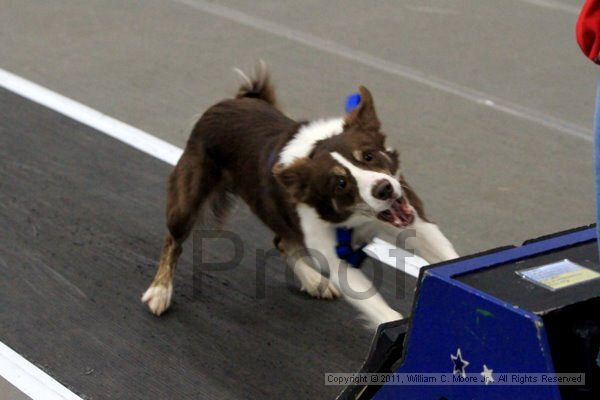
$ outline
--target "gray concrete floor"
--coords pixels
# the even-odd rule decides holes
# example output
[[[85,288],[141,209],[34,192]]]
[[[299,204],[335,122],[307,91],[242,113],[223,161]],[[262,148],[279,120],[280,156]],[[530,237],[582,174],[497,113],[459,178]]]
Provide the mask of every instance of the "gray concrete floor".
[[[19,390],[14,386],[3,378],[0,376],[0,400],[26,400],[30,399],[29,397]]]
[[[420,0],[368,2],[350,1],[260,1],[227,0],[216,3],[197,0],[145,1],[0,1],[0,67],[16,73],[182,147],[194,116],[216,101],[232,94],[237,84],[231,66],[251,67],[258,58],[269,61],[283,102],[290,114],[305,118],[340,114],[345,96],[362,83],[372,90],[390,142],[401,150],[405,172],[425,200],[431,215],[439,222],[462,254],[469,253],[592,222],[593,214],[592,143],[584,137],[591,134],[596,69],[579,52],[573,33],[579,1],[553,0]],[[481,103],[488,98],[494,105]]]

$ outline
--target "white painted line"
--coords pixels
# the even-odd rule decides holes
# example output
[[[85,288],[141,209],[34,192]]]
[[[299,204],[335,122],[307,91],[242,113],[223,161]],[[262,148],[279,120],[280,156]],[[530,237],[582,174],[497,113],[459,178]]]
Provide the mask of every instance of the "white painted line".
[[[0,375],[14,386],[33,400],[82,400],[82,399],[33,364],[28,361],[12,349],[0,342]]]
[[[578,15],[581,9],[581,5],[580,7],[573,6],[563,3],[559,1],[549,0],[517,0],[519,1],[533,5],[543,7],[549,9],[561,11],[576,15]],[[581,0],[582,3],[585,0]]]
[[[0,86],[6,89],[91,127],[133,147],[168,163],[174,165],[182,154],[182,150],[171,144],[132,126],[104,114],[91,108],[5,70],[0,69]]]
[[[430,264],[422,258],[403,249],[397,247],[377,237],[375,237],[372,242],[365,246],[363,250],[371,257],[381,262],[416,278],[418,278],[420,270],[423,267]]]
[[[405,8],[410,11],[421,13],[429,14],[448,15],[456,15],[460,12],[449,8],[438,7],[423,5],[404,5]]]
[[[509,115],[541,125],[566,135],[591,142],[592,138],[591,129],[554,117],[539,111],[488,94],[483,92],[436,77],[407,66],[392,62],[326,39],[314,35],[289,28],[285,26],[262,18],[256,17],[222,5],[202,0],[170,0],[175,2],[189,6],[205,13],[220,17],[255,29],[275,35],[306,46],[347,59],[392,75],[398,76],[441,91]]]

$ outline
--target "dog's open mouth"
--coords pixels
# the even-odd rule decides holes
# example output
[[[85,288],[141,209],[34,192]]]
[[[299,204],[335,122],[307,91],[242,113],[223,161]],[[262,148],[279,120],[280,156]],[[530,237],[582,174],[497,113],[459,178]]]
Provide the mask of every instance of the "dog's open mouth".
[[[409,226],[414,220],[414,216],[413,209],[406,200],[405,197],[401,197],[393,202],[390,208],[381,212],[376,215],[381,220],[389,223],[399,228]]]

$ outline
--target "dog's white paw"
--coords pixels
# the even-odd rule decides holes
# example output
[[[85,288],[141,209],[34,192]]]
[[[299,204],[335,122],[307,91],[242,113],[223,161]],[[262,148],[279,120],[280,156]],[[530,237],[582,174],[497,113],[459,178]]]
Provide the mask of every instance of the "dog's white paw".
[[[362,320],[364,327],[373,331],[377,329],[379,325],[389,322],[404,319],[404,316],[400,313],[388,307],[380,310],[373,310],[374,312],[368,314],[364,314],[358,317]]]
[[[158,316],[165,312],[168,308],[170,306],[173,289],[172,283],[167,286],[161,285],[151,285],[142,296],[141,301],[146,304],[152,313]]]
[[[301,290],[307,292],[310,296],[321,299],[332,299],[340,297],[340,293],[337,287],[334,285],[327,279],[321,276],[316,279],[308,279],[302,283]]]
[[[386,322],[395,321],[399,320],[404,319],[404,316],[400,313],[394,310],[390,310],[385,316],[382,322]]]

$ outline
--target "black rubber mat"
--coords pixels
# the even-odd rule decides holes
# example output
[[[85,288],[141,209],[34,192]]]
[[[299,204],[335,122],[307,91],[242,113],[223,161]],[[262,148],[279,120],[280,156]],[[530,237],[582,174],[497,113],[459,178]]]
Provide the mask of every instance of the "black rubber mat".
[[[322,301],[309,298],[292,286],[279,259],[269,258],[264,281],[259,277],[258,287],[264,287],[264,296],[257,296],[256,249],[272,249],[272,236],[241,204],[226,227],[243,238],[244,257],[240,265],[232,270],[210,272],[203,277],[201,293],[193,293],[192,243],[187,244],[176,275],[173,307],[160,319],[150,314],[138,299],[152,279],[165,232],[163,211],[165,181],[171,166],[67,118],[9,92],[0,89],[0,339],[85,399],[332,399],[342,388],[324,385],[324,372],[357,372],[369,349],[372,333],[361,326],[355,311],[342,301]],[[385,268],[382,293],[400,312],[409,313],[415,280],[407,277],[395,297],[396,273]],[[205,258],[226,259],[232,245],[218,241],[205,242]]]

